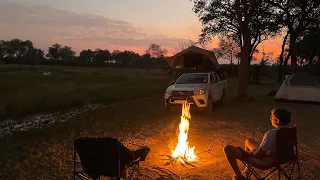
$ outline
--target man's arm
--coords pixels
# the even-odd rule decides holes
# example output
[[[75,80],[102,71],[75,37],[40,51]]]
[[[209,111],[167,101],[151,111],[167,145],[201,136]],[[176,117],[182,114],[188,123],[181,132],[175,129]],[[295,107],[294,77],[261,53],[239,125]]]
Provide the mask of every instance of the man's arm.
[[[264,136],[259,148],[252,152],[251,155],[257,158],[260,158],[264,156],[270,151],[272,150],[275,144],[273,143],[275,143],[275,139],[274,135],[275,135],[273,131],[268,131]]]
[[[260,148],[258,148],[258,149],[253,151],[252,153],[251,151],[251,155],[254,157],[260,158],[266,155],[267,153],[268,152]]]

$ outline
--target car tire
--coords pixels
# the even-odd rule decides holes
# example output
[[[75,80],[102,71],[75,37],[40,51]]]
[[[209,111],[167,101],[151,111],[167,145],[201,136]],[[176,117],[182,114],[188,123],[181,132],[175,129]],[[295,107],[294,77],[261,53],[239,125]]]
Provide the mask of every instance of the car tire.
[[[205,114],[207,115],[211,115],[213,110],[213,105],[212,98],[210,97],[208,98],[207,107],[205,109]]]

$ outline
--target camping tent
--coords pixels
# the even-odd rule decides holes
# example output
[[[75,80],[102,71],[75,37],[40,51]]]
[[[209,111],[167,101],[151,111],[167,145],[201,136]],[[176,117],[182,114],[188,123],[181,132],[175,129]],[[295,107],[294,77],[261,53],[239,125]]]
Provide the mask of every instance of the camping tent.
[[[319,84],[316,79],[309,74],[307,73],[300,72],[292,75],[286,78],[277,92],[275,98],[276,101],[286,101],[301,102],[320,103],[320,88]]]
[[[166,59],[167,64],[173,69],[186,68],[194,69],[209,68],[219,69],[219,65],[215,55],[214,52],[200,48],[195,46],[192,46],[182,51],[171,57],[167,58]]]

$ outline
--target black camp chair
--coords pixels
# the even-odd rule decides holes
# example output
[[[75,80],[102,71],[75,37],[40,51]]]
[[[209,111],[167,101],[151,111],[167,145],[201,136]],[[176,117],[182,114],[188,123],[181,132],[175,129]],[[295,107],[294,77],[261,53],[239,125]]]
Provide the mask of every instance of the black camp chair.
[[[294,171],[296,166],[297,166],[298,175],[298,179],[300,179],[300,170],[298,153],[297,142],[297,136],[296,125],[292,128],[285,128],[278,130],[276,134],[277,158],[276,162],[267,166],[259,166],[250,164],[247,162],[243,160],[240,161],[249,169],[250,173],[248,179],[250,179],[252,175],[256,177],[259,180],[266,180],[276,175],[278,175],[278,179],[280,180],[282,174],[287,180],[292,180],[292,175]],[[265,170],[271,170],[268,174],[262,177],[255,171],[255,167],[256,169]],[[286,173],[286,168],[290,166],[291,164],[292,166],[289,173]]]
[[[150,150],[149,148],[145,146],[141,147],[135,151],[131,151],[120,143],[117,139],[108,137],[106,138],[79,138],[74,141],[74,167],[73,176],[75,180],[77,176],[80,179],[100,179],[100,177],[104,176],[112,178],[116,178],[118,180],[123,179],[121,178],[127,179],[127,178],[131,179],[136,169],[139,169],[139,163],[145,159]],[[79,157],[82,167],[82,171],[76,171],[76,165],[77,153]],[[132,168],[132,172],[130,176],[126,173],[129,168]]]

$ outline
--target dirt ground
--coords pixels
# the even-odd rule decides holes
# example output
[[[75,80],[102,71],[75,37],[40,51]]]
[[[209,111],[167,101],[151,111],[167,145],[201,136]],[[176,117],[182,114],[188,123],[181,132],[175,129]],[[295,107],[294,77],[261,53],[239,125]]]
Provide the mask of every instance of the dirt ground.
[[[184,165],[178,161],[170,164],[166,164],[171,160],[161,155],[170,155],[177,141],[176,130],[176,122],[164,128],[152,137],[148,138],[146,143],[151,149],[150,153],[147,158],[146,162],[141,163],[142,167],[139,178],[143,179],[216,179],[227,180],[231,179],[233,173],[227,163],[223,153],[223,147],[228,144],[242,146],[245,139],[249,137],[254,137],[257,141],[263,135],[258,132],[254,132],[259,136],[256,135],[245,125],[239,122],[230,122],[219,119],[201,117],[200,116],[192,118],[189,134],[189,142],[191,146],[195,146],[198,158],[198,162],[191,164],[195,166],[188,165]],[[312,152],[312,149],[308,148],[305,144],[300,144],[300,148],[302,168],[303,179],[316,179],[320,177],[319,171],[320,165],[319,167],[320,157],[313,154],[308,157],[308,152]],[[243,164],[239,166],[243,169]],[[269,171],[262,172],[260,172],[263,174]]]
[[[7,136],[0,141],[0,147],[5,147],[0,154],[0,180],[5,179],[71,179],[73,167],[73,140],[79,137],[104,137],[108,136],[115,137],[126,144],[130,137],[140,135],[148,137],[146,143],[151,149],[146,161],[141,163],[141,167],[139,179],[164,179],[168,180],[187,179],[230,180],[233,174],[223,154],[223,147],[228,144],[242,146],[246,138],[251,137],[260,142],[266,131],[272,128],[269,121],[270,111],[274,108],[286,108],[292,112],[292,125],[297,124],[299,150],[302,179],[311,180],[320,180],[320,114],[318,113],[320,106],[316,105],[291,104],[274,102],[272,97],[265,96],[270,90],[269,85],[251,86],[250,93],[254,95],[254,101],[236,101],[229,98],[224,105],[215,107],[211,116],[204,116],[198,113],[193,113],[190,121],[189,138],[190,146],[195,146],[199,161],[190,166],[184,166],[178,162],[167,165],[168,159],[164,155],[170,155],[177,142],[177,130],[180,120],[180,114],[173,115],[167,115],[161,98],[153,98],[121,103],[117,105],[98,109],[65,122],[56,124],[51,127]],[[232,91],[229,96],[232,97]]]
[[[147,143],[151,150],[145,163],[142,163],[142,169],[140,179],[231,179],[225,175],[232,173],[226,165],[225,159],[223,153],[223,147],[227,144],[233,144],[237,142],[236,144],[240,145],[239,139],[245,139],[247,133],[245,131],[239,124],[234,124],[222,121],[215,121],[203,120],[194,118],[191,122],[191,128],[189,132],[189,140],[190,146],[196,146],[198,161],[191,165],[183,164],[178,161],[168,164],[170,161],[165,155],[170,155],[172,149],[174,149],[177,140],[175,123],[161,130],[156,136],[148,138]]]
[[[194,146],[198,155],[198,162],[192,164],[196,167],[186,165],[182,165],[179,161],[168,165],[169,159],[160,155],[170,155],[177,142],[177,136],[176,132],[180,118],[179,116],[169,116],[171,124],[158,130],[147,133],[144,131],[141,135],[149,136],[146,143],[151,149],[146,161],[142,163],[142,169],[140,173],[140,179],[223,179],[227,180],[231,178],[233,173],[226,160],[223,153],[223,147],[228,144],[239,146],[243,146],[245,139],[250,137],[260,142],[265,132],[272,128],[269,119],[271,109],[277,107],[286,108],[292,112],[292,120],[291,125],[297,124],[301,170],[302,179],[320,179],[320,154],[319,125],[320,116],[317,112],[320,106],[310,105],[275,103],[272,99],[268,98],[263,101],[243,102],[238,102],[230,101],[223,106],[216,107],[212,116],[208,117],[202,116],[198,114],[192,115],[189,132],[189,140],[190,146]],[[261,171],[263,175],[269,171]],[[295,171],[293,180],[297,178]],[[243,169],[243,164],[239,166]]]

